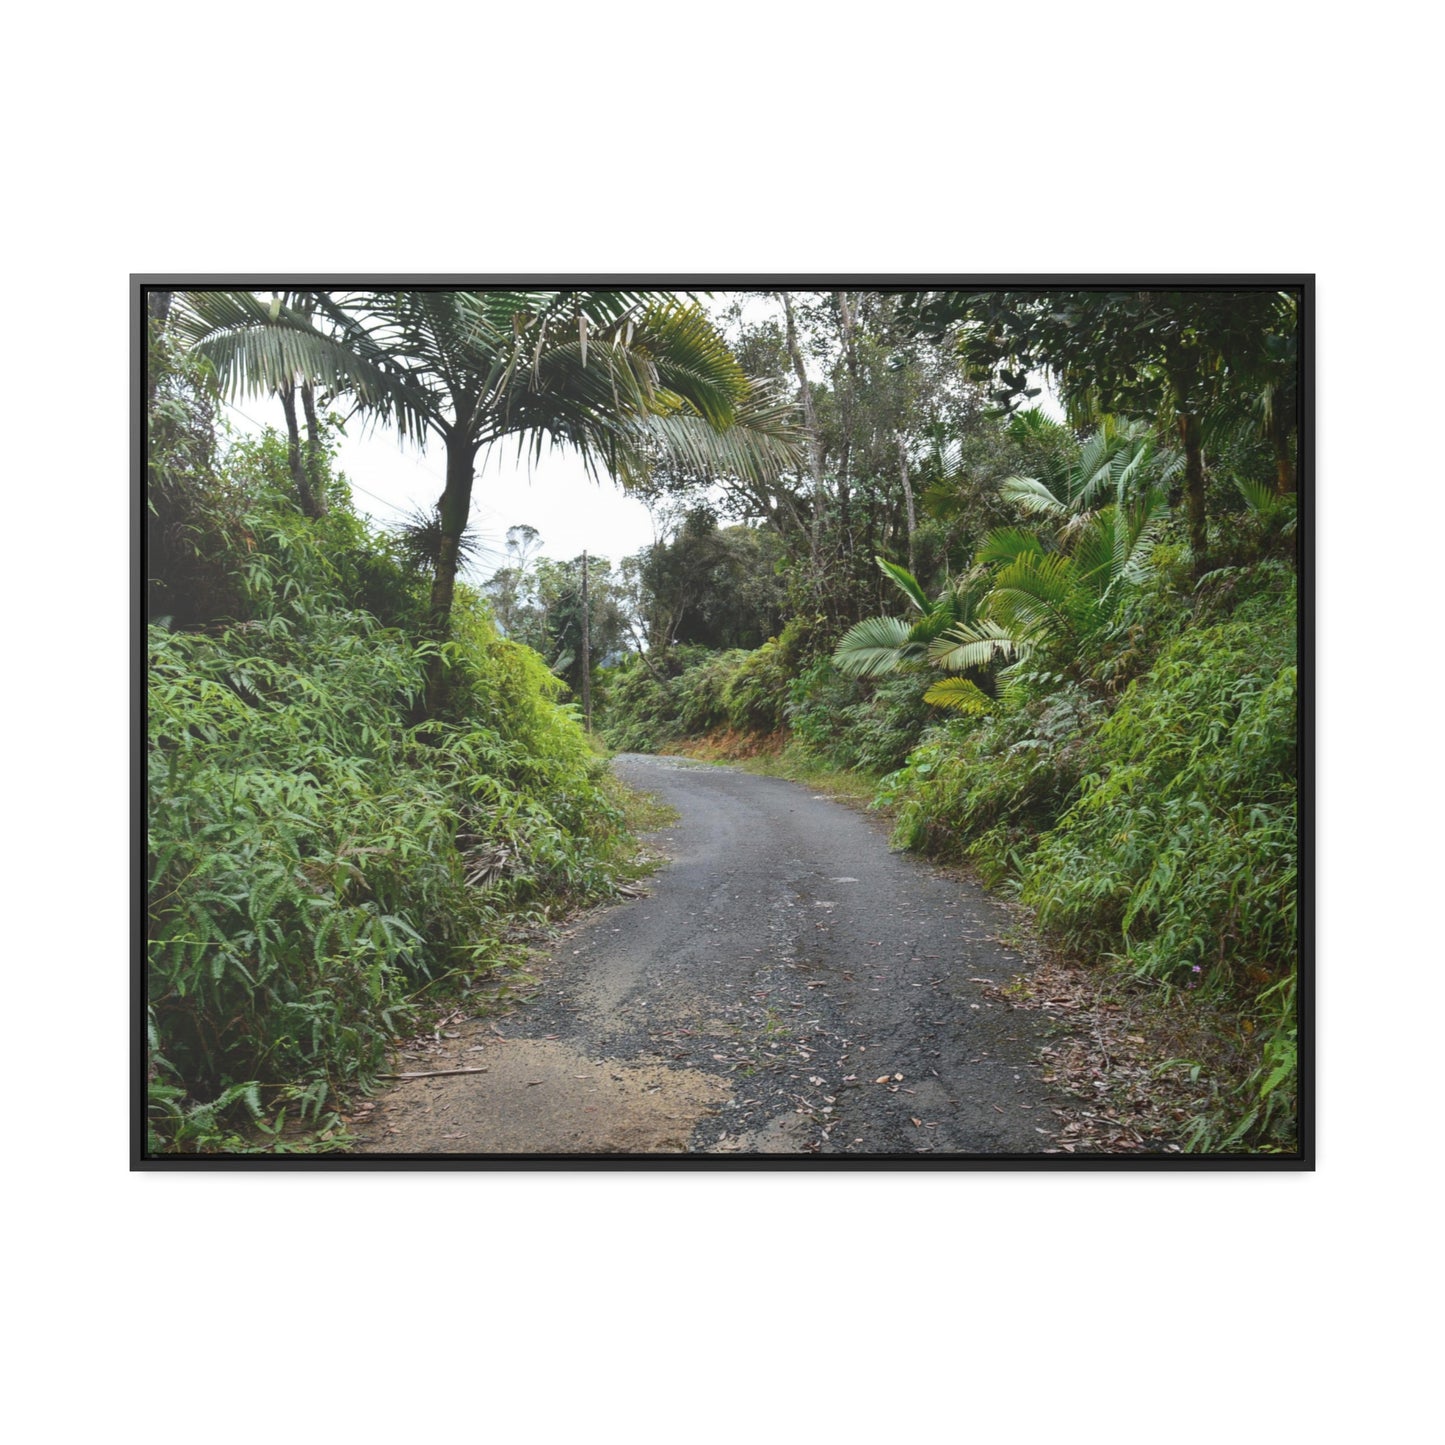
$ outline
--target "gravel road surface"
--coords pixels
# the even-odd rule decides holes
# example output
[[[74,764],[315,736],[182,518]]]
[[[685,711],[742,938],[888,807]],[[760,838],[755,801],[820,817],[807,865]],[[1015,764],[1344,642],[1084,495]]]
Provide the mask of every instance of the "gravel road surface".
[[[402,1060],[402,1071],[472,1070],[401,1082],[357,1120],[358,1153],[411,1157],[703,1155],[1019,1157],[1049,1147],[1058,1099],[1039,1077],[1037,1017],[1011,1008],[993,991],[1023,969],[1023,959],[1000,940],[1011,928],[1008,910],[969,882],[888,848],[885,824],[793,783],[681,758],[622,755],[613,764],[621,780],[672,805],[680,819],[649,839],[671,861],[647,882],[648,896],[590,913],[540,963],[538,994],[503,1018],[455,1021],[424,1059]]]

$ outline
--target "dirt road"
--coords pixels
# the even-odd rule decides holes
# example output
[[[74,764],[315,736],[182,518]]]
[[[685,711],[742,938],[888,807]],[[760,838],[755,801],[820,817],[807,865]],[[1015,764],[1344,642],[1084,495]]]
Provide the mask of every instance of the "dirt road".
[[[614,769],[631,786],[659,795],[680,817],[650,841],[672,861],[648,881],[649,896],[598,911],[580,922],[541,965],[539,993],[506,1017],[454,1022],[426,1057],[402,1061],[401,1071],[479,1070],[401,1082],[356,1123],[357,1153],[407,1157],[540,1155],[751,1154],[998,1157],[1034,1154],[1049,1146],[1055,1099],[1038,1077],[1036,1016],[1012,1009],[992,990],[1019,972],[1023,961],[1000,939],[1011,927],[1007,910],[971,884],[888,849],[885,825],[789,782],[682,759],[623,755]]]

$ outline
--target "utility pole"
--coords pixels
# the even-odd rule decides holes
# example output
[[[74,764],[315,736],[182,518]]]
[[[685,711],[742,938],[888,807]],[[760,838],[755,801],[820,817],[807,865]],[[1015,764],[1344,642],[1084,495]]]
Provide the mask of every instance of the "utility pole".
[[[582,576],[581,599],[582,608],[581,629],[582,695],[586,730],[590,734],[592,727],[590,685],[590,610],[588,584],[588,556],[585,549],[582,555]]]

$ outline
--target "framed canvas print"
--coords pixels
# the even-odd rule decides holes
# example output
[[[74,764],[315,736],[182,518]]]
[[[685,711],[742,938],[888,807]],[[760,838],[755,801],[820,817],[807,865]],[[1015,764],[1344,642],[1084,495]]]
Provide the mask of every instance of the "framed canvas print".
[[[139,276],[133,277],[136,708],[133,1168],[1312,1169],[1309,815],[1313,276]]]

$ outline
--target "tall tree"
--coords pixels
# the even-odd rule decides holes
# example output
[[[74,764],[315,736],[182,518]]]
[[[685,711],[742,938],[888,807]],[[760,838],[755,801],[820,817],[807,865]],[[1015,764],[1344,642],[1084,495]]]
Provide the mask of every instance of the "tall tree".
[[[401,438],[420,446],[439,438],[445,450],[446,484],[438,503],[439,541],[429,609],[433,633],[445,637],[479,453],[503,440],[515,442],[519,455],[539,456],[546,446],[572,446],[593,476],[609,475],[625,484],[644,477],[659,452],[763,475],[793,463],[794,447],[775,416],[758,426],[755,390],[699,307],[666,293],[619,291],[319,291],[267,300],[248,293],[190,293],[182,300],[180,330],[212,363],[230,392],[270,390],[304,379],[352,397],[359,411],[393,425]]]
[[[793,493],[763,513],[785,536],[808,586],[799,589],[795,604],[827,615],[834,624],[846,626],[883,598],[868,558],[881,551],[933,569],[940,560],[932,544],[922,541],[918,489],[925,481],[933,428],[955,434],[982,414],[953,347],[932,344],[913,327],[898,292],[840,291],[778,293],[779,322],[740,328],[739,352],[766,363],[773,357],[790,379],[804,413],[808,448],[805,471]]]
[[[720,528],[713,510],[695,506],[679,518],[670,535],[624,561],[624,570],[634,587],[634,608],[646,633],[648,649],[662,655],[675,641],[717,648],[755,648],[780,629],[784,620],[785,584],[778,574],[783,545],[774,531],[744,526]]]
[[[1279,399],[1270,434],[1279,460],[1280,488],[1294,485],[1287,440],[1295,428],[1297,296],[1288,290],[1201,289],[1188,291],[1059,290],[1034,292],[940,293],[924,298],[919,312],[924,327],[961,324],[961,346],[973,365],[994,378],[995,398],[1008,408],[1039,390],[1028,383],[1040,371],[1054,377],[1075,421],[1111,413],[1163,423],[1175,434],[1183,452],[1187,525],[1196,576],[1209,569],[1204,426],[1210,415],[1243,392]]]

